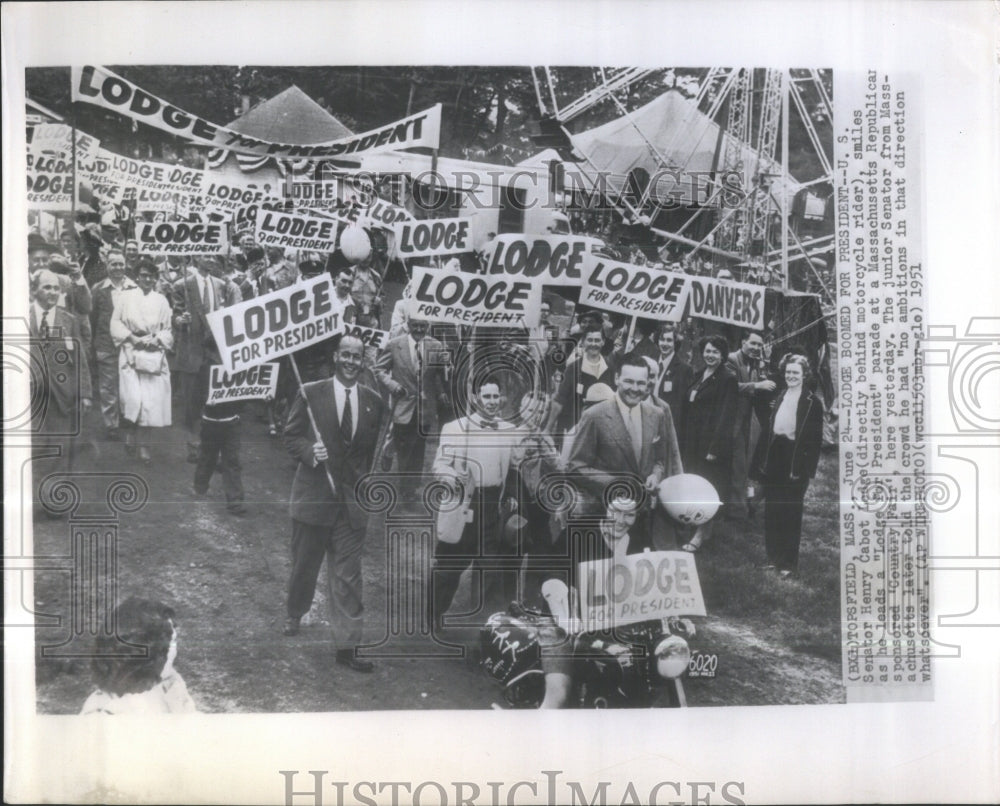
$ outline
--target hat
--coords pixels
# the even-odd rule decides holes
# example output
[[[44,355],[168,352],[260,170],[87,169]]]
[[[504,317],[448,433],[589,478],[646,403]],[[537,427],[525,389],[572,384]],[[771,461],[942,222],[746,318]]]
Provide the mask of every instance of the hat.
[[[606,384],[602,383],[594,383],[588,389],[583,401],[585,405],[593,404],[612,399],[615,395],[614,390]]]
[[[52,252],[56,251],[56,247],[49,243],[39,232],[28,232],[28,252],[31,252],[39,250],[45,250],[51,253]]]

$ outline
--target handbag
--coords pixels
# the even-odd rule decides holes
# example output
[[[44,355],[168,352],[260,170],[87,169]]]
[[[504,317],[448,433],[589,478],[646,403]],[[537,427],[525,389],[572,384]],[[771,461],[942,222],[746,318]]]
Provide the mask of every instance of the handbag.
[[[137,373],[154,374],[159,374],[162,370],[164,355],[163,350],[133,350],[134,367]]]

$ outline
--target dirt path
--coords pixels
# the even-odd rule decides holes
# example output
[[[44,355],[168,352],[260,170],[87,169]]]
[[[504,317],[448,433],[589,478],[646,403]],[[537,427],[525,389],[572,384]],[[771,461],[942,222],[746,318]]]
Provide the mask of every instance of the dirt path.
[[[398,709],[488,709],[501,695],[461,650],[462,642],[475,643],[476,629],[448,631],[458,646],[443,647],[430,641],[400,603],[418,601],[428,561],[412,507],[399,518],[399,509],[372,517],[364,566],[367,641],[387,640],[375,650],[376,672],[364,676],[335,666],[321,595],[298,637],[281,635],[289,560],[289,525],[286,503],[294,467],[278,439],[266,437],[265,426],[252,415],[245,418],[242,453],[249,514],[240,518],[226,513],[217,476],[206,501],[190,493],[193,466],[184,462],[185,438],[180,429],[164,429],[152,468],[136,467],[117,443],[102,443],[101,456],[86,463],[88,471],[140,473],[150,487],[150,501],[136,513],[123,515],[119,526],[117,583],[119,598],[134,594],[167,600],[178,612],[180,651],[177,664],[201,710],[213,712],[297,712]],[[836,664],[790,651],[760,639],[746,626],[710,618],[700,625],[695,647],[720,656],[717,678],[688,681],[690,705],[738,705],[843,701]],[[42,713],[75,713],[92,689],[86,660],[40,660],[37,665],[37,708]],[[43,570],[36,574],[36,606],[40,613],[67,614],[71,591],[68,574]],[[67,554],[70,523],[40,519],[35,526],[36,554]],[[67,630],[65,619],[60,627],[36,627],[36,643],[59,643]],[[461,590],[455,607],[467,605],[468,593]],[[102,498],[95,486],[90,494]]]

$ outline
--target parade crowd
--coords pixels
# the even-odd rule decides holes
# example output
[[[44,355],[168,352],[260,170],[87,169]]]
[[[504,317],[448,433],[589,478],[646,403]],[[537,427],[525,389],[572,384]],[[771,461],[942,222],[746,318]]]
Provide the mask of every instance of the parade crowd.
[[[362,260],[259,246],[247,231],[229,255],[152,260],[132,240],[104,243],[95,229],[65,233],[57,245],[32,231],[28,247],[31,284],[30,328],[43,370],[33,391],[49,401],[36,418],[40,443],[60,445],[59,469],[71,471],[76,453],[91,446],[120,441],[134,462],[157,462],[157,430],[178,422],[186,430],[194,496],[203,497],[219,472],[230,514],[247,514],[240,454],[241,428],[262,428],[283,441],[297,464],[289,501],[292,559],[283,632],[292,637],[311,608],[321,564],[327,561],[329,607],[339,663],[364,673],[373,665],[354,651],[362,641],[363,613],[361,562],[369,516],[359,499],[359,486],[371,472],[391,480],[404,504],[422,509],[425,499],[450,502],[439,511],[427,619],[434,632],[455,623],[449,614],[463,572],[475,568],[479,621],[514,600],[539,604],[541,585],[563,557],[582,558],[567,525],[589,518],[603,524],[604,542],[583,550],[590,558],[648,549],[696,552],[721,529],[736,536],[762,508],[768,565],[779,581],[797,575],[804,495],[819,463],[824,411],[807,358],[791,350],[777,362],[766,360],[764,334],[745,330],[733,344],[720,331],[709,331],[692,345],[684,322],[630,321],[551,294],[544,297],[539,327],[527,330],[430,324],[409,316],[404,297],[388,317],[382,306],[387,262],[377,249]],[[270,400],[207,403],[210,368],[221,361],[206,317],[209,313],[328,272],[344,323],[391,330],[380,351],[351,335],[339,335],[281,358],[277,392]],[[696,526],[669,519],[656,498],[661,482],[684,472],[709,481],[723,508],[718,516]],[[53,516],[44,483],[36,486],[36,514]],[[100,429],[85,415],[93,403],[99,412]],[[611,528],[626,513],[628,530]]]

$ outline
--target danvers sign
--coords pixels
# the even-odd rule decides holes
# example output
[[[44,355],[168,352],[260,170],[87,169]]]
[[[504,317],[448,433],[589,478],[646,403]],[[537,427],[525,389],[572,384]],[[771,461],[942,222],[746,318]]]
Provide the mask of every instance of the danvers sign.
[[[702,278],[690,278],[692,285],[690,297],[690,315],[761,331],[764,326],[764,310],[765,288],[760,285],[745,284]]]
[[[214,124],[184,111],[145,91],[136,85],[104,68],[90,65],[72,68],[72,101],[91,104],[117,112],[130,118],[191,141],[241,153],[284,158],[321,158],[373,153],[419,146],[437,148],[439,144],[441,113],[440,105],[371,131],[321,144],[307,145],[284,144],[257,139]]]

